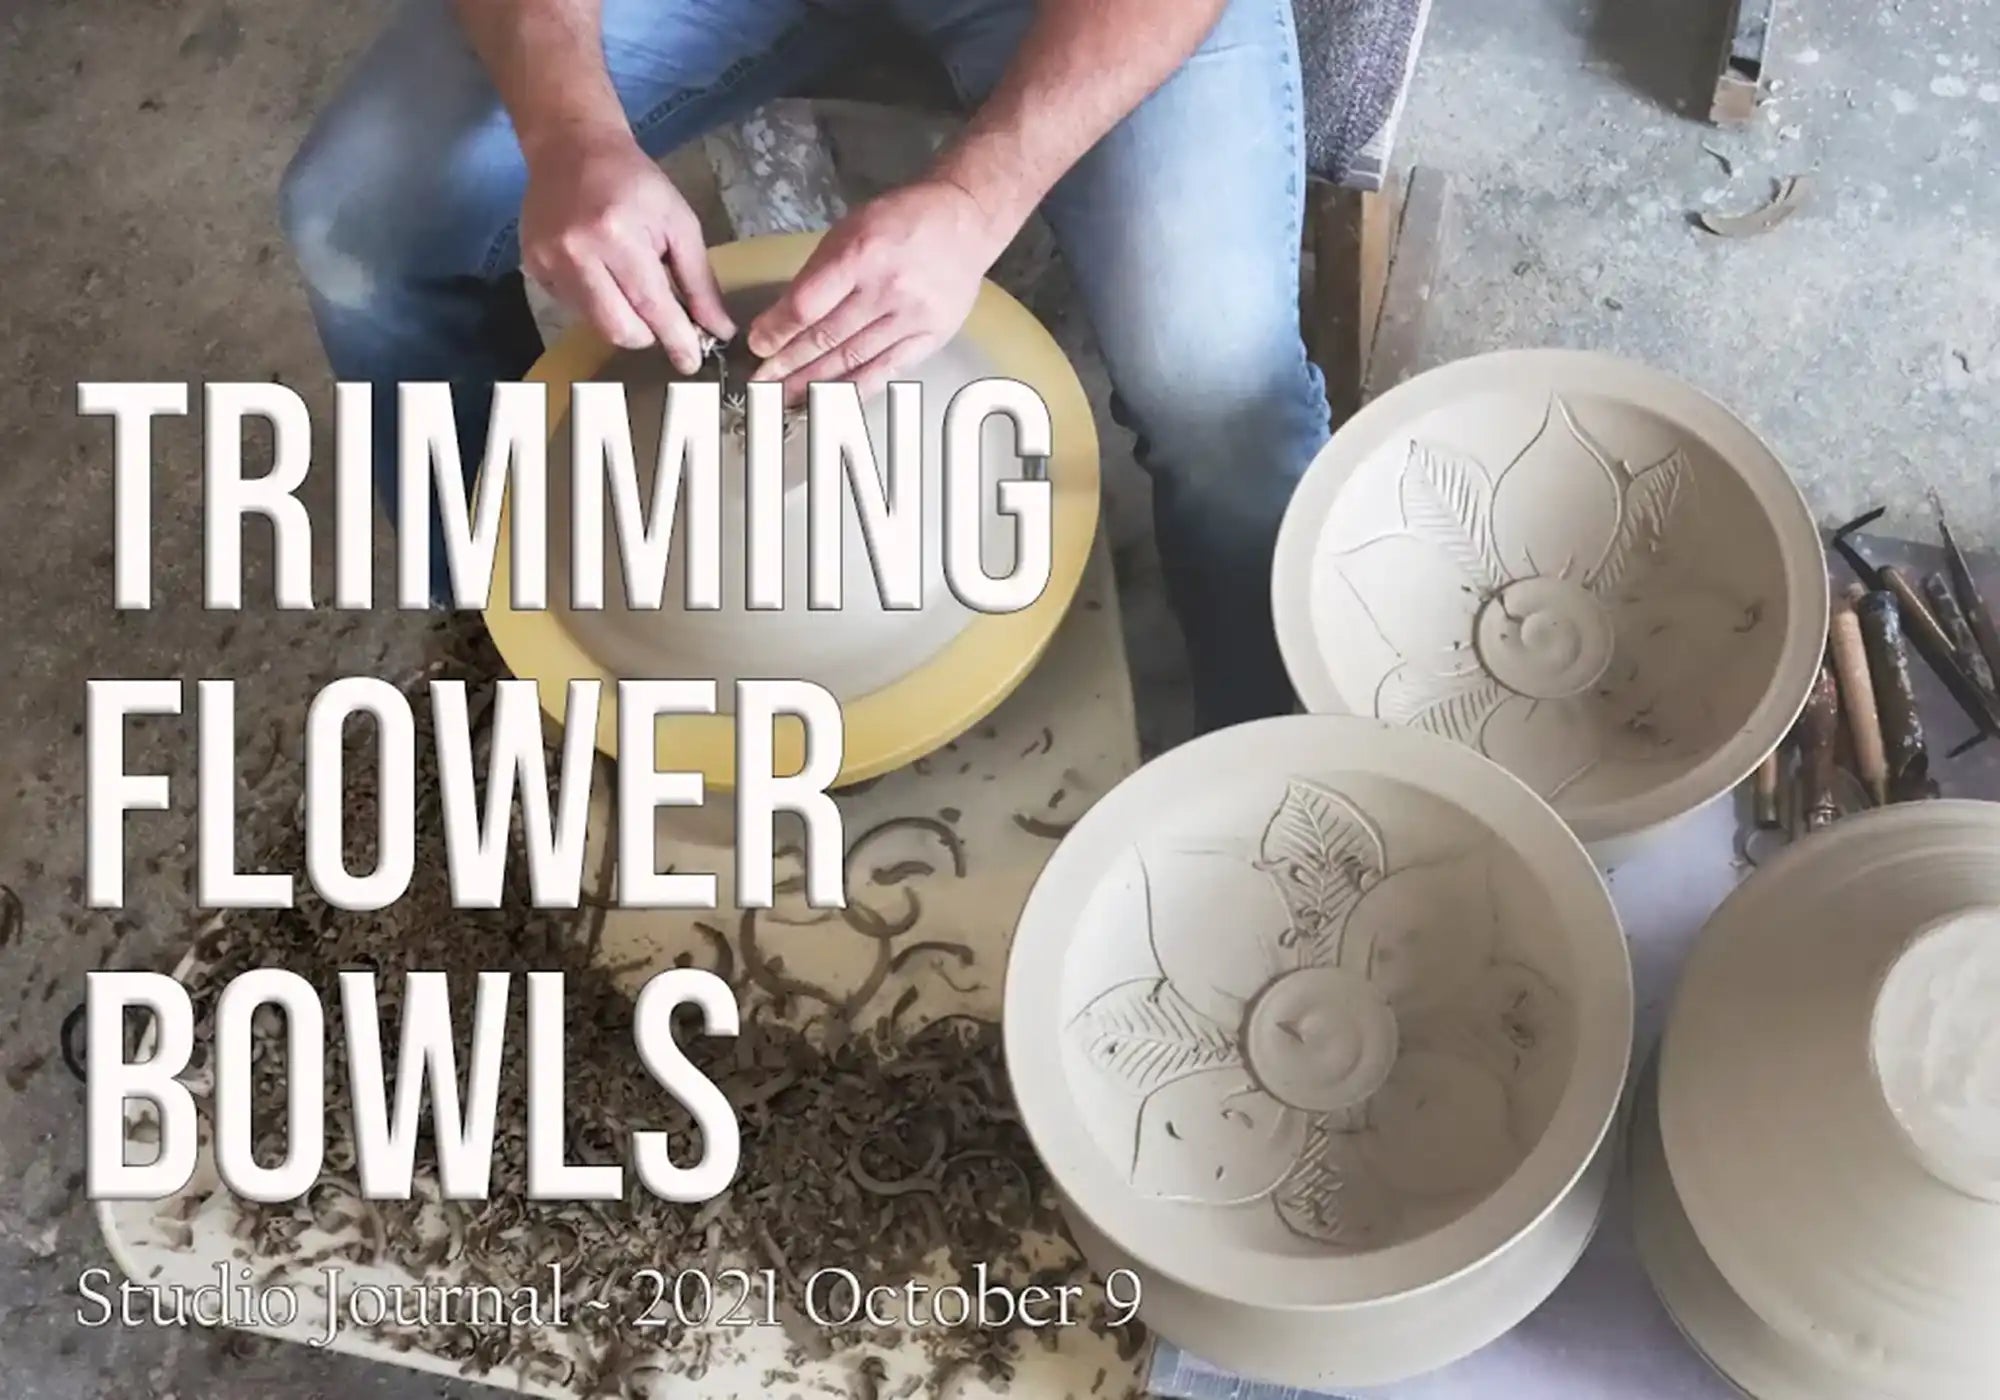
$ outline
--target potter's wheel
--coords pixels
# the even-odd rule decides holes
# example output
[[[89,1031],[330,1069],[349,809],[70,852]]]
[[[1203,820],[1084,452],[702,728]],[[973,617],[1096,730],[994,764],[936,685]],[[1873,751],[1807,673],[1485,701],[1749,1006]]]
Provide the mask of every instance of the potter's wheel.
[[[571,590],[575,512],[569,415],[572,385],[584,380],[621,382],[628,405],[640,500],[651,510],[670,366],[658,352],[616,352],[584,327],[569,333],[540,360],[530,377],[550,385],[549,609],[518,613],[507,604],[512,520],[504,521],[488,626],[514,673],[538,680],[545,710],[560,717],[571,678],[607,681],[598,746],[616,755],[616,715],[610,682],[623,678],[692,678],[717,680],[716,714],[663,716],[658,726],[659,766],[700,772],[712,786],[734,780],[734,683],[741,678],[805,679],[825,687],[842,706],[846,743],[840,781],[854,783],[906,763],[953,739],[1003,700],[1040,656],[1076,589],[1094,534],[1098,504],[1096,440],[1087,402],[1068,362],[1033,316],[999,289],[987,283],[963,331],[904,377],[921,387],[915,444],[921,452],[921,606],[884,605],[859,512],[843,491],[840,502],[840,608],[814,608],[808,599],[808,430],[796,417],[784,436],[779,494],[784,540],[781,610],[749,607],[745,525],[749,492],[743,435],[725,433],[719,483],[719,608],[690,608],[688,486],[679,493],[660,606],[629,606],[623,583],[626,561],[608,502],[601,517],[605,566],[602,606],[581,606]],[[944,576],[943,423],[952,395],[970,381],[995,377],[1020,380],[1039,392],[1051,413],[1054,449],[1048,460],[1054,534],[1049,587],[1032,606],[1011,614],[980,614],[957,599]],[[732,316],[743,325],[775,297],[808,256],[815,235],[749,239],[710,252]],[[1007,575],[1020,549],[1015,523],[991,505],[998,484],[1030,474],[1006,417],[995,415],[980,431],[980,560],[989,576]],[[862,411],[879,470],[887,473],[891,439],[887,395],[878,395]],[[799,728],[781,721],[776,738],[780,772],[799,762]]]
[[[1689,961],[1662,1046],[1658,1123],[1665,1177],[1647,1163],[1643,1132],[1635,1137],[1648,1263],[1662,1294],[1698,1347],[1744,1387],[1769,1400],[1831,1394],[1933,1400],[1994,1395],[2000,1375],[2000,1186],[1992,1148],[2000,1126],[2000,964],[2000,804],[1933,802],[1858,815],[1802,843],[1751,878],[1718,912]]]

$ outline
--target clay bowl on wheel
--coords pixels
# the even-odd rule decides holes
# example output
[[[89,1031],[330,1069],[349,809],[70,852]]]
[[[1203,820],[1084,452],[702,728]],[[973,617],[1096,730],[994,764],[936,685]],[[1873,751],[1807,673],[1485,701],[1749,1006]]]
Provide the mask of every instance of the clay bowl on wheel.
[[[1010,958],[1005,1007],[1007,1068],[1025,1123],[1063,1196],[1080,1242],[1098,1268],[1133,1267],[1145,1282],[1141,1317],[1175,1342],[1263,1379],[1316,1386],[1374,1384],[1433,1370],[1492,1340],[1539,1304],[1568,1270],[1594,1226],[1606,1176],[1600,1154],[1622,1090],[1633,1017],[1631,967],[1617,917],[1592,859],[1551,809],[1498,765],[1436,736],[1353,717],[1291,716],[1218,731],[1155,759],[1094,805],[1062,841],[1025,905]]]
[[[675,374],[662,353],[616,351],[584,326],[570,331],[538,362],[529,378],[549,385],[550,452],[547,539],[550,608],[519,612],[510,605],[512,502],[504,508],[494,590],[485,620],[514,674],[536,679],[545,711],[560,718],[570,679],[593,678],[607,683],[597,736],[601,750],[617,755],[613,682],[624,677],[716,679],[718,714],[661,716],[656,735],[660,767],[700,772],[709,786],[733,787],[735,766],[734,683],[739,678],[806,679],[826,687],[842,705],[845,743],[841,783],[859,782],[912,761],[954,739],[999,704],[1038,661],[1077,590],[1094,537],[1098,511],[1098,447],[1087,399],[1065,356],[1029,311],[987,282],[961,334],[901,377],[922,384],[923,606],[905,610],[883,605],[857,511],[842,493],[841,609],[811,610],[807,602],[807,432],[796,422],[784,439],[784,607],[776,611],[746,608],[744,442],[725,432],[720,477],[720,609],[687,609],[686,491],[680,493],[661,607],[626,607],[623,558],[609,508],[604,515],[606,581],[602,608],[572,606],[571,390],[582,380],[616,380],[626,387],[641,502],[652,501],[665,391]],[[1018,379],[1038,391],[1051,413],[1054,449],[1047,461],[1054,526],[1049,586],[1029,608],[1006,614],[977,613],[957,599],[943,574],[942,420],[952,394],[974,379]],[[749,239],[711,249],[712,263],[732,315],[741,326],[778,296],[812,251],[817,234]],[[989,575],[1009,573],[1019,548],[1014,522],[991,505],[998,482],[1028,474],[1010,423],[996,414],[982,429],[982,559]],[[869,437],[882,471],[890,449],[886,395],[865,406]],[[802,759],[800,726],[784,719],[775,735],[778,771],[795,771]]]
[[[1768,1400],[1988,1400],[2000,1387],[2000,1039],[2000,803],[1930,802],[1859,814],[1791,848],[1744,883],[1716,913],[1690,957],[1661,1042],[1656,1115],[1635,1122],[1633,1160],[1640,1253],[1663,1301],[1699,1350],[1740,1387]]]
[[[1737,417],[1687,385],[1640,365],[1595,353],[1535,349],[1474,357],[1423,374],[1386,393],[1343,426],[1310,469],[1285,516],[1274,567],[1274,606],[1287,668],[1309,711],[1364,714],[1426,730],[1479,750],[1526,781],[1590,844],[1635,835],[1728,793],[1778,744],[1801,709],[1820,665],[1829,603],[1824,553],[1811,513],[1778,459]]]

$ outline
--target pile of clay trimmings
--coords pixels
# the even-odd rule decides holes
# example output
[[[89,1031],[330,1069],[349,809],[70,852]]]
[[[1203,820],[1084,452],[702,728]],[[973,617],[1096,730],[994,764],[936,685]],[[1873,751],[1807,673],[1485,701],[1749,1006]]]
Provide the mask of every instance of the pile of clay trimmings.
[[[1061,1236],[1047,1181],[1010,1106],[996,1025],[957,1016],[907,1034],[894,1016],[857,1026],[839,1006],[810,1038],[784,1024],[792,981],[765,961],[750,976],[730,939],[714,936],[710,965],[737,986],[744,1019],[737,1039],[682,1035],[682,1044],[736,1105],[743,1130],[740,1176],[724,1195],[697,1208],[647,1196],[627,1162],[628,1199],[615,1203],[536,1203],[525,1200],[525,1056],[504,1057],[492,1194],[483,1204],[442,1201],[428,1133],[419,1147],[415,1201],[363,1202],[353,1177],[352,1103],[344,1073],[328,1074],[328,1170],[305,1201],[277,1206],[233,1200],[242,1251],[273,1263],[266,1280],[314,1280],[326,1262],[395,1262],[419,1279],[542,1288],[555,1261],[574,1292],[563,1328],[472,1324],[374,1328],[379,1340],[443,1357],[473,1376],[503,1368],[586,1395],[645,1395],[662,1371],[698,1377],[730,1343],[728,1331],[641,1327],[656,1290],[637,1270],[775,1269],[793,1365],[862,1341],[863,1333],[814,1327],[798,1311],[799,1286],[820,1267],[844,1267],[870,1287],[941,1273],[970,1281],[977,1261],[1014,1286],[1065,1281],[1080,1269],[1065,1252],[1061,1266],[1038,1273],[1021,1251],[1023,1235]],[[304,975],[334,1008],[339,970],[374,967],[383,991],[384,1052],[393,1060],[404,970],[447,971],[457,1007],[468,1008],[479,970],[566,972],[566,1064],[591,1067],[568,1078],[569,1156],[579,1162],[621,1161],[634,1128],[675,1133],[677,1161],[699,1152],[687,1115],[644,1071],[632,1046],[629,996],[591,955],[602,911],[544,912],[530,908],[523,875],[497,911],[453,910],[445,886],[435,778],[419,775],[419,870],[408,897],[380,913],[344,914],[304,893],[294,910],[231,915],[205,935],[191,982],[204,1046],[220,987],[238,971],[278,965]],[[1004,1380],[1016,1335],[972,1327],[929,1327],[911,1334],[925,1349],[935,1388],[967,1366]],[[349,754],[348,868],[372,869],[375,823],[371,744]],[[283,1057],[274,1020],[256,1086],[260,1161],[281,1158]],[[411,688],[438,674],[464,676],[479,690],[499,668],[489,649],[458,644],[476,655],[432,666]],[[301,832],[287,830],[261,868],[300,869]],[[328,1066],[345,1064],[341,1017],[328,1015]],[[508,1044],[525,1043],[517,990]],[[330,1232],[339,1244],[308,1250],[307,1233]],[[856,1383],[870,1390],[880,1368],[861,1365]],[[839,1316],[849,1300],[828,1296],[821,1314]],[[461,1068],[471,1016],[459,1015]],[[1139,1345],[1136,1325],[1120,1348]]]

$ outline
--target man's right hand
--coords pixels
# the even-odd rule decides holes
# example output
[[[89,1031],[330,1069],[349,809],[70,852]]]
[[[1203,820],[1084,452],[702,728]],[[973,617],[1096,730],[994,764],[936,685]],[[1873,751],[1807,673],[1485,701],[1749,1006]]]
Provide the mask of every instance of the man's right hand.
[[[674,185],[625,130],[570,138],[531,154],[520,229],[523,271],[584,317],[612,344],[634,350],[658,343],[681,374],[693,374],[701,363],[697,325],[724,340],[735,334],[708,260],[699,220]]]

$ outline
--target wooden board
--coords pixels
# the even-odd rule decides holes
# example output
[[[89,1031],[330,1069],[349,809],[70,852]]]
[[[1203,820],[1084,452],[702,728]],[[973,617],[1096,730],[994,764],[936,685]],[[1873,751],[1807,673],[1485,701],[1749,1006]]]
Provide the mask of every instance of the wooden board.
[[[1768,84],[1767,60],[1774,41],[1780,0],[1735,0],[1729,15],[1710,113],[1711,122],[1721,125],[1738,125],[1753,121]]]

